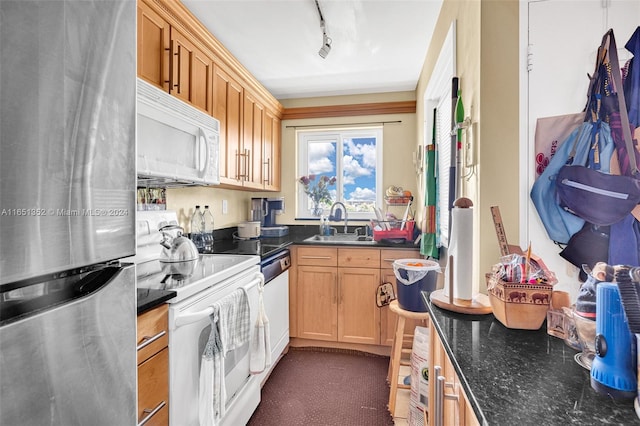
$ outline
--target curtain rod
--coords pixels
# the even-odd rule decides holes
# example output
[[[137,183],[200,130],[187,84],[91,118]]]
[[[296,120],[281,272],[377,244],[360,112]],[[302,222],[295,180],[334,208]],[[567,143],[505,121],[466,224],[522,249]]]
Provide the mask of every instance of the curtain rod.
[[[339,126],[351,126],[358,125],[385,124],[389,124],[402,123],[401,119],[396,121],[392,121],[372,122],[350,123],[338,123],[328,124],[306,125],[289,125],[284,128],[295,128],[316,127]]]

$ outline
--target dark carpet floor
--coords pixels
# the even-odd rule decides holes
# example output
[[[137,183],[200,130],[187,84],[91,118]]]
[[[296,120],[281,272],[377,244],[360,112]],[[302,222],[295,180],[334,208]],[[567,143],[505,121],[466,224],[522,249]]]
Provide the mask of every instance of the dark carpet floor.
[[[312,426],[359,426],[394,425],[387,408],[389,390],[386,380],[389,358],[352,351],[329,350],[318,348],[291,348],[275,368],[262,390],[261,402],[247,425],[254,426],[295,426],[299,425]]]

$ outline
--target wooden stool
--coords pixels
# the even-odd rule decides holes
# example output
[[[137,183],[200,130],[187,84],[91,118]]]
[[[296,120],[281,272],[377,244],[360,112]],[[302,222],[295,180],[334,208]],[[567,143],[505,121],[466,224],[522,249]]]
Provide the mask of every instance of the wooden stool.
[[[405,334],[404,329],[406,319],[418,320],[423,322],[428,321],[429,317],[428,312],[414,312],[402,309],[399,305],[397,300],[393,300],[389,305],[390,310],[397,315],[396,330],[393,341],[387,379],[390,384],[390,391],[388,408],[393,418],[395,412],[397,393],[398,389],[410,389],[410,385],[398,384],[398,378],[400,365],[410,365],[410,360],[401,358],[403,354],[411,354],[411,348],[413,341],[413,334]],[[409,347],[405,346],[409,343]]]

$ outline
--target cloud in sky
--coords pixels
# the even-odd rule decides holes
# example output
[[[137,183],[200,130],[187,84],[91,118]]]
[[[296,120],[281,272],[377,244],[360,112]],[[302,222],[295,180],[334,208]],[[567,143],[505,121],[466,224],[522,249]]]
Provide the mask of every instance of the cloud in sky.
[[[375,144],[371,143],[354,143],[352,139],[344,139],[348,149],[348,153],[355,157],[362,157],[362,162],[363,166],[368,168],[375,169],[376,165],[376,149]]]
[[[360,177],[372,175],[372,170],[361,165],[358,160],[349,155],[345,155],[343,158],[344,182],[345,184],[349,184],[354,183],[355,179]]]
[[[376,199],[376,195],[375,191],[374,191],[369,188],[362,188],[358,187],[349,194],[348,199],[356,201],[368,201]]]
[[[335,144],[328,142],[324,143],[313,143],[309,144],[308,149],[309,160],[308,169],[310,174],[326,174],[334,172],[334,165],[330,158],[335,158]]]

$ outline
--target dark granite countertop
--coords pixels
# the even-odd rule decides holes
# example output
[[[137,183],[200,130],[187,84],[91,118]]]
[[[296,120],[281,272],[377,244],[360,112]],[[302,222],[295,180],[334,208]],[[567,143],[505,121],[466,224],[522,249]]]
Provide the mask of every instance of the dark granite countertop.
[[[165,290],[151,289],[143,288],[145,289],[137,288],[137,316],[161,304],[174,297],[175,297],[175,291]]]
[[[224,254],[257,255],[264,259],[293,244],[308,245],[312,244],[317,245],[340,247],[348,246],[368,248],[389,248],[389,247],[414,249],[419,247],[410,242],[404,243],[380,242],[370,245],[353,244],[355,245],[343,244],[313,243],[303,241],[318,233],[318,225],[289,225],[289,234],[282,237],[274,237],[243,240],[234,239],[232,235],[236,228],[229,228],[215,231],[215,240],[213,249],[209,254]],[[175,296],[175,292],[156,290],[138,289],[137,295],[138,315],[159,305]],[[355,227],[349,227],[349,232],[355,232]]]
[[[478,418],[481,424],[496,425],[631,425],[640,423],[634,410],[633,401],[618,401],[599,394],[591,388],[589,371],[577,364],[574,357],[577,352],[566,345],[563,340],[547,335],[545,326],[536,331],[507,329],[492,314],[477,316],[459,314],[444,310],[430,303],[429,293],[423,291],[422,295],[434,324]]]
[[[235,228],[217,231],[214,235],[215,239],[212,254],[249,254],[260,255],[264,258],[292,244],[307,245],[318,245],[339,247],[344,246],[370,248],[398,248],[413,249],[420,248],[411,241],[402,243],[387,241],[381,241],[370,245],[356,244],[348,244],[342,243],[338,244],[311,242],[304,241],[305,239],[318,234],[318,225],[288,225],[289,229],[289,234],[285,236],[276,238],[267,238],[263,237],[251,240],[243,240],[233,239],[232,232]],[[356,226],[350,226],[348,230],[350,233],[355,232]]]

